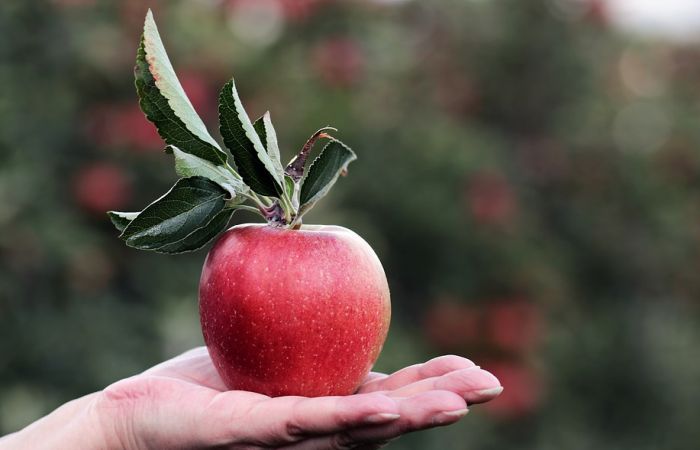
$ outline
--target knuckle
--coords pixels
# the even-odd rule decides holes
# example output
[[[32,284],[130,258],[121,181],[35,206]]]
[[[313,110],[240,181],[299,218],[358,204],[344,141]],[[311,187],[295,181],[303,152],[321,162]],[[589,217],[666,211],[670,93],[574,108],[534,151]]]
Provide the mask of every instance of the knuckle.
[[[426,362],[421,369],[421,373],[430,373],[438,368],[442,368],[448,370],[456,370],[467,367],[474,364],[471,361],[456,355],[444,355],[432,359]]]
[[[175,383],[164,381],[165,379],[155,376],[135,376],[118,381],[107,387],[102,391],[103,396],[106,401],[115,405],[128,405],[149,403],[162,398],[169,397],[175,391]]]
[[[105,403],[117,405],[119,404],[130,403],[134,400],[143,396],[146,395],[143,383],[136,382],[131,379],[125,379],[116,382],[106,387],[102,392],[102,399]]]
[[[304,434],[304,429],[296,422],[290,419],[285,425],[284,435],[287,439],[286,440],[291,442],[295,442],[303,438]]]
[[[279,431],[279,436],[281,443],[294,443],[303,439],[307,433],[307,430],[303,427],[300,419],[302,412],[302,403],[306,400],[302,399],[298,399],[290,405],[290,413],[287,420],[285,420],[282,426],[282,430]]]
[[[403,420],[399,421],[396,428],[396,433],[398,436],[412,432],[421,429],[422,424],[420,420],[415,418],[410,418],[410,417]]]
[[[117,382],[107,387],[100,392],[96,400],[95,407],[99,412],[114,418],[132,417],[137,404],[145,398],[149,398],[148,387],[140,383],[134,382],[130,379],[126,379]]]
[[[349,408],[348,403],[350,397],[345,398],[339,398],[334,400],[333,406],[331,410],[327,412],[327,417],[328,423],[334,424],[334,429],[340,429],[348,425],[348,416],[347,418]]]
[[[353,437],[347,432],[342,432],[334,435],[330,443],[330,450],[349,450],[355,448],[354,441]]]

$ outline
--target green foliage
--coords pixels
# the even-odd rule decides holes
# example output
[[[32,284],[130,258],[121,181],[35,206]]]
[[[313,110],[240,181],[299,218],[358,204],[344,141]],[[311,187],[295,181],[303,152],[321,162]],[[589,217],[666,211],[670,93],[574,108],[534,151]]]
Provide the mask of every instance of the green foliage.
[[[125,212],[109,211],[107,213],[111,221],[117,230],[121,232],[137,217],[139,213],[133,212]]]
[[[142,110],[157,127],[160,135],[167,143],[208,161],[216,165],[226,164],[226,155],[211,136],[187,97],[176,75],[164,48],[152,15],[149,9],[145,22],[144,33],[137,54],[135,72],[135,82]]]
[[[232,153],[237,170],[246,184],[250,186],[252,190],[261,195],[276,197],[279,193],[278,169],[273,166],[272,160],[267,153],[260,139],[243,108],[235,88],[234,81],[230,80],[222,89],[219,99],[219,110],[220,130],[226,146]]]
[[[135,71],[136,85],[141,107],[149,120],[155,124],[161,137],[169,144],[165,152],[174,154],[176,174],[184,178],[165,196],[152,204],[130,222],[121,213],[111,212],[110,218],[129,246],[144,250],[154,250],[165,253],[179,253],[198,249],[225,229],[232,212],[224,212],[222,197],[216,204],[219,208],[211,209],[213,200],[208,195],[186,195],[187,212],[171,208],[175,201],[183,201],[185,189],[192,190],[195,177],[203,177],[216,183],[230,194],[229,203],[232,207],[253,209],[239,205],[248,199],[254,201],[261,215],[272,224],[279,226],[300,224],[303,214],[328,192],[337,179],[332,170],[342,170],[356,156],[346,146],[345,157],[333,151],[319,159],[319,166],[311,176],[309,187],[287,186],[276,133],[268,111],[254,123],[250,121],[237,92],[233,78],[224,86],[219,97],[220,130],[225,143],[232,153],[236,170],[228,165],[226,155],[210,135],[181,86],[163,45],[150,9],[146,16],[144,31],[138,51]],[[292,181],[296,184],[304,173],[304,162],[312,144],[307,144],[299,161],[298,174]],[[301,207],[296,195],[299,191],[302,195]],[[335,164],[339,167],[325,167]],[[262,196],[262,201],[255,194]]]
[[[215,182],[228,191],[233,199],[248,190],[247,186],[230,170],[226,166],[216,165],[208,161],[191,154],[182,151],[174,146],[169,146],[165,151],[173,154],[175,159],[175,170],[178,176],[185,178],[195,176],[199,176],[207,178]]]
[[[263,117],[261,115],[253,124],[253,126],[256,132],[260,138],[262,144],[266,149],[267,147],[267,140],[265,128],[265,125],[263,121]]]
[[[268,111],[262,116],[265,140],[261,138],[262,144],[267,151],[272,166],[277,174],[276,178],[283,177],[283,170],[282,166],[279,146],[275,129],[272,123],[269,111]],[[283,183],[279,184],[283,186]]]
[[[167,244],[155,249],[157,252],[174,254],[198,250],[210,242],[219,234],[227,229],[229,221],[236,209],[232,208],[223,208],[207,222],[208,217],[200,216],[194,220],[201,220],[200,225],[197,227],[185,237],[180,240],[176,240],[171,237],[167,237]],[[153,249],[141,246],[140,249]],[[197,205],[201,208],[202,204]]]
[[[219,232],[223,231],[226,223],[221,222],[230,215],[225,215],[227,192],[217,184],[206,178],[197,176],[178,180],[170,191],[144,209],[125,227],[120,236],[129,246],[140,249],[160,251],[166,253],[174,253],[194,250],[205,244]]]
[[[302,180],[300,196],[300,206],[299,210],[301,215],[307,211],[321,198],[327,194],[342,173],[347,170],[349,163],[355,160],[356,156],[353,151],[339,141],[331,140],[324,148],[320,154],[314,161],[308,171],[306,177]]]

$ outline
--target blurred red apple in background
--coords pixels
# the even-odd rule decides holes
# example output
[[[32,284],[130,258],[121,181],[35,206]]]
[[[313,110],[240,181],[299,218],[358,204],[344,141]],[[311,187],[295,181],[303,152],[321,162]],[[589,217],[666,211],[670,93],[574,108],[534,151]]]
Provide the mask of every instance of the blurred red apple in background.
[[[502,173],[484,171],[473,175],[467,184],[466,199],[467,208],[477,223],[485,225],[508,226],[513,220],[517,212],[517,201],[512,188],[507,178]]]
[[[146,151],[161,152],[163,148],[163,143],[155,128],[146,118],[138,105],[101,105],[88,111],[85,122],[88,139],[96,145],[104,147],[124,147],[130,150],[141,152]]]
[[[124,208],[131,195],[131,183],[121,168],[108,163],[94,163],[79,170],[73,181],[73,193],[75,200],[81,207],[89,212],[103,216],[105,211]]]
[[[479,321],[480,315],[478,310],[471,306],[461,303],[457,300],[443,299],[432,305],[427,313],[425,323],[425,331],[428,341],[440,349],[453,351],[464,347],[464,345],[473,342],[477,339],[479,332]]]
[[[347,37],[336,37],[320,42],[314,49],[312,55],[312,62],[317,74],[324,83],[332,87],[347,87],[352,85],[359,81],[364,74],[365,62],[365,57],[358,43],[352,39]]]
[[[542,319],[540,310],[536,305],[523,299],[515,298],[491,302],[487,304],[486,314],[487,332],[491,342],[503,350],[515,352],[521,352],[529,350],[536,346],[542,333]]]
[[[485,405],[486,410],[495,416],[506,419],[521,417],[535,412],[540,405],[544,387],[541,376],[533,369],[523,364],[511,361],[498,361],[490,363],[482,363],[482,367],[492,373],[498,378],[505,389],[498,399]]]
[[[596,25],[600,26],[604,26],[608,25],[610,19],[609,14],[608,5],[606,4],[607,0],[588,0],[588,4],[586,6],[585,18],[590,22]]]
[[[193,106],[198,113],[206,122],[217,117],[217,109],[218,105],[216,91],[212,89],[206,77],[202,74],[198,72],[185,70],[179,73],[178,77],[182,86]]]
[[[313,15],[321,4],[328,0],[278,0],[282,7],[285,17],[292,21],[301,21],[306,19]]]
[[[85,119],[87,137],[94,144],[105,147],[124,147],[129,150],[140,152],[145,151],[162,152],[164,145],[156,129],[148,120],[137,104],[104,104],[93,107],[87,111]],[[206,79],[198,73],[190,71],[185,71],[178,77],[183,87],[194,107],[205,120],[215,117],[217,106],[214,95]]]

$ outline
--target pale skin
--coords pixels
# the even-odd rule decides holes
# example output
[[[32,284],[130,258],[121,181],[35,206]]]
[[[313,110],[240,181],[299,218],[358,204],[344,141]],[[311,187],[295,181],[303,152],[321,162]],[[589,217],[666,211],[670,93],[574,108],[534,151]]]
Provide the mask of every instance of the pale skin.
[[[500,394],[502,388],[496,378],[467,359],[456,356],[443,356],[402,369],[390,375],[371,372],[354,395],[339,397],[270,397],[246,391],[227,390],[212,364],[205,347],[199,347],[160,364],[138,375],[116,382],[103,390],[72,401],[18,432],[0,439],[0,449],[160,449],[276,449],[299,450],[376,449],[405,433],[455,423],[467,413],[469,405],[488,401]]]

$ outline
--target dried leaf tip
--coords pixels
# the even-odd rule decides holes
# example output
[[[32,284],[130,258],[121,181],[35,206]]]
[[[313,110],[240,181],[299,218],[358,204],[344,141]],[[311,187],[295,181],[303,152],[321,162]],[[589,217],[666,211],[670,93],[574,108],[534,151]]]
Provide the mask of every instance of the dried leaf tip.
[[[292,178],[295,182],[300,180],[303,177],[305,164],[311,149],[320,138],[333,139],[333,137],[325,131],[333,131],[337,132],[338,131],[335,127],[326,126],[316,131],[306,142],[297,156],[291,160],[285,170],[285,174]]]

